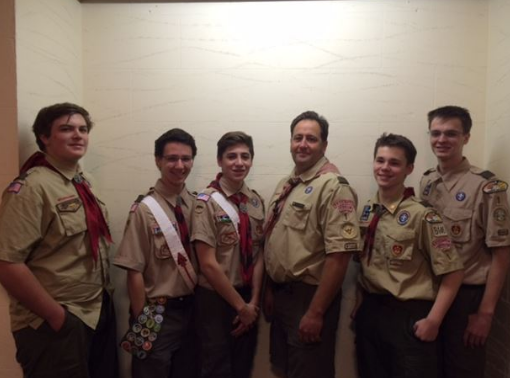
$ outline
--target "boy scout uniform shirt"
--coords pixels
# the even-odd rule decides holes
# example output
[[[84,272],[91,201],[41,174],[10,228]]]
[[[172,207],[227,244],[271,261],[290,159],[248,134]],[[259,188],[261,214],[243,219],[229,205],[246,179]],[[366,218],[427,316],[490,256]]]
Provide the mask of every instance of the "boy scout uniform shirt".
[[[15,263],[24,263],[49,294],[60,304],[83,321],[88,326],[95,330],[99,318],[102,302],[102,294],[104,289],[112,290],[109,279],[108,242],[100,238],[98,251],[99,255],[97,262],[93,260],[87,226],[84,206],[72,182],[73,177],[79,172],[89,184],[89,178],[80,171],[72,171],[60,165],[51,157],[45,156],[48,161],[58,172],[45,167],[34,167],[14,181],[4,192],[0,209],[0,260]],[[15,331],[30,326],[37,329],[45,320],[29,310],[15,298],[10,296],[11,330]],[[107,222],[106,206],[96,197],[97,201]]]
[[[125,229],[124,235],[112,264],[122,268],[134,270],[143,274],[146,298],[169,297],[175,298],[193,293],[186,284],[179,271],[176,263],[167,244],[165,237],[153,214],[146,204],[140,202],[141,198],[132,205]],[[182,198],[181,208],[189,230],[191,225],[190,218],[194,202],[194,198],[185,187],[178,195],[171,193],[160,178],[153,189],[149,193],[159,204],[179,235],[179,228],[174,212],[178,196]],[[193,252],[190,260],[196,272],[197,264]]]
[[[435,300],[441,279],[440,275],[463,269],[462,263],[439,215],[433,208],[423,206],[414,196],[398,201],[387,208],[378,202],[377,195],[363,209],[359,224],[364,235],[378,207],[382,206],[386,209],[382,214],[377,225],[371,258],[369,264],[367,252],[361,255],[361,271],[359,277],[360,285],[368,292],[374,294],[389,294],[401,300]]]
[[[215,248],[216,259],[226,276],[234,287],[241,287],[246,285],[243,281],[241,274],[240,249],[240,240],[234,224],[227,214],[210,195],[218,190],[211,188],[206,188],[198,195],[192,217],[193,230],[192,235],[192,241],[201,241]],[[253,264],[255,264],[263,237],[264,205],[261,197],[244,183],[240,191],[248,197],[247,210],[250,219],[253,247]],[[203,287],[214,290],[203,274],[199,272],[198,279],[198,284]],[[228,197],[236,193],[227,187],[223,178],[220,178],[220,185]],[[237,206],[229,200],[230,204],[237,210]]]
[[[326,254],[340,252],[352,252],[360,250],[360,234],[356,212],[357,202],[357,195],[344,178],[334,173],[325,173],[317,176],[320,170],[328,161],[324,156],[311,168],[298,177],[302,180],[290,193],[286,199],[284,205],[265,246],[265,255],[266,270],[273,281],[279,283],[295,281],[300,281],[313,285],[319,285],[321,278]],[[280,181],[272,197],[268,214],[272,214],[275,203],[289,179],[296,177],[294,171],[290,176]]]
[[[509,208],[507,194],[508,183],[497,179],[492,173],[470,165],[469,161],[464,158],[463,162],[454,170],[442,176],[435,168],[427,171],[422,178],[420,188],[421,197],[431,203],[441,214],[448,231],[461,257],[465,267],[464,283],[477,285],[486,283],[488,272],[490,268],[492,258],[490,248],[510,246],[510,222],[508,218]]]

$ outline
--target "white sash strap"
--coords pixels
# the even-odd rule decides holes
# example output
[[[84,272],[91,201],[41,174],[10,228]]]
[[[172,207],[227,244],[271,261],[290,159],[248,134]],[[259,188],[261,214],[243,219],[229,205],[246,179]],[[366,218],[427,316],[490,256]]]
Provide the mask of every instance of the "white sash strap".
[[[240,219],[237,211],[225,197],[224,195],[219,192],[212,192],[211,196],[217,203],[226,213],[232,221],[234,225],[235,230],[239,238],[239,229]]]
[[[190,290],[194,291],[197,281],[197,275],[189,259],[180,239],[180,237],[177,233],[173,225],[158,202],[152,196],[146,196],[142,201],[151,211],[163,233],[168,246],[171,252],[171,254],[178,268],[178,270]]]

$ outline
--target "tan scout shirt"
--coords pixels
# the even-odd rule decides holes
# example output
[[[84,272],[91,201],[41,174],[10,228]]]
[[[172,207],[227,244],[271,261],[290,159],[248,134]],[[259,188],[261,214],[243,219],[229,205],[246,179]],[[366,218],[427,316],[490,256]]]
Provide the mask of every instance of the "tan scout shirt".
[[[138,201],[133,204],[127,222],[123,238],[112,263],[122,268],[134,270],[143,273],[146,297],[150,298],[161,297],[177,297],[192,294],[181,275],[165,239],[164,235],[153,214],[145,204]],[[170,192],[160,179],[149,193],[158,203],[174,226],[179,235],[179,230],[174,211],[178,196]],[[194,198],[184,187],[179,195],[182,200],[181,207],[191,236],[191,213],[194,203]],[[190,260],[195,269],[197,269],[196,257],[192,255]]]
[[[286,199],[282,210],[265,246],[265,257],[266,269],[273,281],[280,283],[294,281],[300,281],[317,286],[320,282],[326,254],[338,252],[352,252],[360,250],[360,233],[356,214],[357,200],[357,195],[349,185],[340,182],[338,174],[326,173],[316,177],[318,172],[329,161],[324,157],[306,172],[300,175],[301,182],[294,188]],[[280,195],[284,186],[291,177],[296,177],[294,170],[291,175],[280,181],[271,199],[268,215],[272,214],[275,202]]]
[[[508,246],[510,245],[510,227],[508,198],[506,193],[508,185],[495,177],[492,173],[470,165],[468,160],[464,159],[461,165],[453,171],[443,175],[436,169],[432,169],[426,172],[422,178],[420,188],[421,197],[429,202],[441,213],[448,231],[463,261],[465,268],[464,284],[485,284],[492,259],[490,248]]]
[[[107,242],[101,238],[99,245],[99,259],[95,264],[92,255],[83,204],[72,182],[76,173],[59,165],[47,155],[47,159],[61,174],[44,167],[35,167],[29,170],[26,176],[16,179],[3,194],[0,210],[0,260],[16,263],[25,263],[41,284],[55,300],[93,329],[96,327],[100,313],[103,289],[111,289],[108,273],[109,267]],[[12,332],[28,326],[38,328],[44,320],[29,310],[13,297],[11,297],[10,310]],[[105,205],[97,199],[106,220],[108,219]],[[83,176],[90,183],[88,175]]]
[[[217,261],[233,286],[240,287],[245,285],[241,276],[241,270],[239,240],[234,224],[225,212],[210,195],[217,190],[208,187],[198,195],[192,219],[193,228],[192,241],[201,241],[215,248]],[[263,236],[264,206],[262,199],[257,193],[249,189],[245,183],[240,191],[248,197],[247,210],[250,218],[253,246],[253,262],[255,263]],[[199,273],[198,284],[203,287],[213,289],[203,274]],[[225,193],[229,197],[235,193],[226,186],[223,177],[220,181],[220,185]],[[236,210],[236,205],[229,201]]]
[[[436,211],[423,205],[414,197],[410,197],[404,200],[400,200],[386,209],[380,218],[376,229],[373,249],[371,255],[370,263],[368,263],[368,254],[364,253],[361,257],[361,270],[359,278],[360,285],[368,292],[375,294],[390,294],[401,300],[417,299],[422,300],[435,300],[440,282],[440,276],[463,268],[462,263],[440,217]],[[377,206],[381,206],[376,195],[363,209],[360,221],[363,236],[374,216]]]

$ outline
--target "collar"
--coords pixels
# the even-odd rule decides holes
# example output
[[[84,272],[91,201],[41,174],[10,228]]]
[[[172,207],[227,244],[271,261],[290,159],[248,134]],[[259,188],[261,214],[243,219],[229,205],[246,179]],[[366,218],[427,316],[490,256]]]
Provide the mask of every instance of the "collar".
[[[176,194],[170,191],[160,178],[159,178],[154,187],[154,190],[160,195],[175,208],[177,204],[177,198],[180,197],[183,205],[189,208],[192,201],[192,197],[185,185],[179,194]]]
[[[384,207],[391,215],[395,214],[398,210],[401,205],[404,201],[404,195],[402,194],[399,199],[395,201],[388,206],[383,205],[380,201],[379,196],[379,190],[372,199],[369,201],[371,205],[371,210],[374,210],[375,205]],[[414,196],[410,196],[408,199],[412,198]]]
[[[296,177],[300,178],[302,182],[306,182],[311,180],[316,177],[320,170],[325,164],[329,163],[329,160],[324,156],[323,155],[315,164],[315,165],[310,168],[309,169],[298,176],[296,176],[295,169],[297,168],[294,168],[291,174],[292,178]]]
[[[471,166],[467,158],[463,157],[462,162],[456,167],[450,171],[443,175],[440,171],[438,165],[437,170],[438,175],[444,183],[448,191],[450,191],[460,179],[464,174],[470,170]]]
[[[227,197],[229,197],[239,192],[245,194],[249,199],[251,196],[251,194],[245,182],[243,180],[243,184],[240,190],[236,191],[235,191],[230,187],[229,186],[224,176],[222,176],[219,182],[220,186]]]
[[[73,180],[74,176],[77,174],[81,174],[83,173],[81,168],[79,164],[77,165],[76,169],[71,169],[68,167],[60,163],[49,155],[45,153],[45,157],[48,162],[63,176],[70,181]]]

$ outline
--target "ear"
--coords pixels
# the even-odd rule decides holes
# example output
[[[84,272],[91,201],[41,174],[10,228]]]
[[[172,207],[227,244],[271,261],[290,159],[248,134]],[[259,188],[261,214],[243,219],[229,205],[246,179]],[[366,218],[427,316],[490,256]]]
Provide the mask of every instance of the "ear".
[[[323,143],[322,150],[325,155],[325,153],[328,145],[328,141],[323,141],[325,142],[321,142]]]
[[[469,133],[463,136],[464,141],[463,139],[463,144],[466,145],[469,141],[470,137],[470,133]]]
[[[413,172],[414,168],[414,164],[408,164],[406,167],[406,176],[408,176]]]
[[[42,141],[46,148],[47,145],[48,147],[49,141],[49,137],[45,135],[41,135],[40,134],[39,139]]]
[[[155,163],[158,169],[161,171],[162,163],[162,158],[160,157],[155,157]]]

